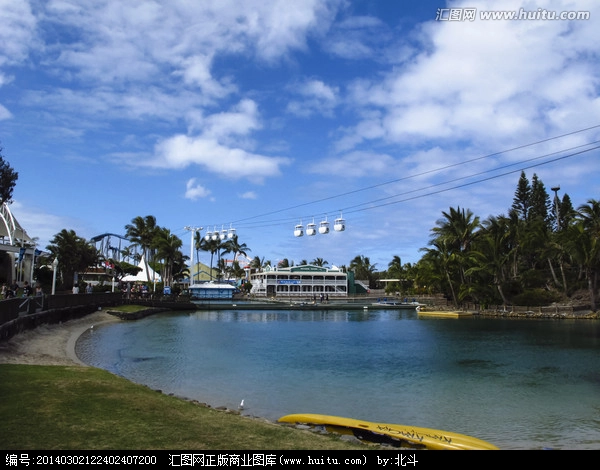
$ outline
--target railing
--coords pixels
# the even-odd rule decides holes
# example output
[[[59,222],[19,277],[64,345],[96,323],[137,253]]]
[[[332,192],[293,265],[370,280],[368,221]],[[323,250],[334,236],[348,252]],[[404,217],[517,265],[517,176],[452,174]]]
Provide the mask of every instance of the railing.
[[[21,316],[44,312],[48,310],[65,309],[80,307],[96,306],[101,307],[122,304],[122,293],[94,293],[92,294],[67,294],[49,295],[15,298],[0,301],[0,326]]]

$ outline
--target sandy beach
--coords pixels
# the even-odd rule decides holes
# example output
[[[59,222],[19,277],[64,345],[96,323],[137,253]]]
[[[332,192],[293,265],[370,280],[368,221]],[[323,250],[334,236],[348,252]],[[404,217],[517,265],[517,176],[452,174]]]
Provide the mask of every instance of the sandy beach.
[[[93,326],[108,322],[122,321],[120,319],[103,311],[97,311],[82,318],[56,324],[44,324],[33,330],[24,331],[6,341],[0,341],[0,363],[46,365],[86,365],[78,359],[75,353],[75,347],[78,337],[87,329]]]

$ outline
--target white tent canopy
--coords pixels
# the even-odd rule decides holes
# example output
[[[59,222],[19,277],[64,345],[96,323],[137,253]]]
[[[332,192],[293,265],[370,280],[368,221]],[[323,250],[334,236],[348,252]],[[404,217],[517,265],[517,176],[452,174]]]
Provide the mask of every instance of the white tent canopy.
[[[154,271],[149,265],[146,271],[146,264],[143,256],[138,266],[142,270],[136,275],[127,275],[120,280],[123,282],[148,282],[148,278],[152,282],[161,282],[161,278],[159,274]]]

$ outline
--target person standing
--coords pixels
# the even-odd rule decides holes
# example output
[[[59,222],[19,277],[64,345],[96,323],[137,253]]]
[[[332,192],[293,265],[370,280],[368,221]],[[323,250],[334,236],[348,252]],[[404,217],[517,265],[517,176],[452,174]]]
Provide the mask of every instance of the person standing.
[[[29,285],[28,281],[26,281],[24,282],[23,291],[23,297],[29,297],[33,295],[33,290],[31,286]]]
[[[74,284],[72,289],[72,293],[75,294],[79,294],[79,288],[78,284]]]

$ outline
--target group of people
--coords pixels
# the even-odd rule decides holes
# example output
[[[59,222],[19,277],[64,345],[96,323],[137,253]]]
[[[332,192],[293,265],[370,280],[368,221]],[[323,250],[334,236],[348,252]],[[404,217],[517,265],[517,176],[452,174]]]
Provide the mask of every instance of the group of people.
[[[93,287],[91,283],[86,283],[85,286],[85,293],[89,294],[93,293]],[[73,286],[72,291],[73,294],[79,294],[80,292],[79,284],[77,283],[76,282]]]
[[[36,284],[35,289],[30,285],[28,281],[24,281],[22,290],[17,282],[10,284],[3,284],[2,288],[1,295],[3,299],[7,299],[17,297],[20,295],[22,297],[29,297],[34,295],[39,296],[44,295],[40,283]]]

